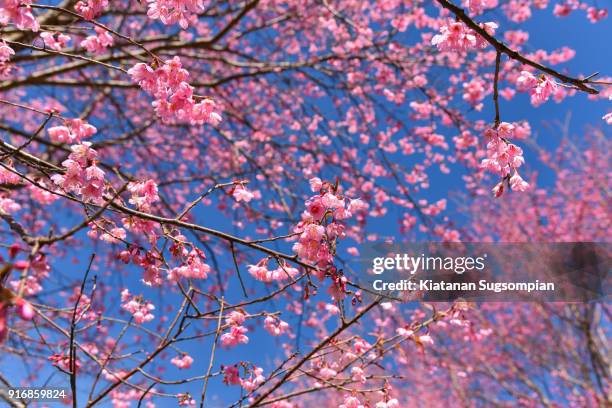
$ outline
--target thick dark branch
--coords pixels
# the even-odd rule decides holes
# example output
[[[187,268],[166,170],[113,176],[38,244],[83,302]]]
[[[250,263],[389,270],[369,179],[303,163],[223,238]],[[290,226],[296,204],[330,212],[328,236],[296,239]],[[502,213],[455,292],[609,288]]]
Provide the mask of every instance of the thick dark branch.
[[[436,0],[440,5],[451,12],[460,20],[477,33],[496,49],[499,53],[503,53],[509,56],[509,57],[522,63],[533,67],[554,77],[565,83],[571,84],[580,90],[592,94],[598,94],[599,91],[586,85],[590,81],[587,79],[578,79],[567,76],[527,58],[516,51],[511,49],[503,43],[499,41],[488,33],[477,23],[468,16],[463,9],[446,0]]]

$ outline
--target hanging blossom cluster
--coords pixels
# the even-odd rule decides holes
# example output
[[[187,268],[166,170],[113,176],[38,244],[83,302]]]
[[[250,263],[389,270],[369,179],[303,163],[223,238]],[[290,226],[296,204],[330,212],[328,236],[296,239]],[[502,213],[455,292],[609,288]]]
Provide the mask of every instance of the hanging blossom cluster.
[[[104,9],[104,8],[108,6],[109,2],[108,0],[88,0],[86,1],[79,1],[75,6],[75,10],[80,14],[87,20],[91,20],[100,15]]]
[[[517,80],[517,87],[520,92],[529,92],[531,96],[531,104],[534,106],[539,106],[548,100],[558,89],[558,84],[548,76],[542,75],[537,77],[530,72],[523,70]]]
[[[239,385],[245,390],[250,392],[256,389],[257,387],[265,382],[265,378],[263,375],[263,369],[254,365],[251,367],[245,368],[246,372],[243,378],[240,377],[239,365],[230,366],[222,366],[222,370],[224,377],[223,382],[228,385]],[[243,367],[246,364],[242,363]]]
[[[280,261],[277,268],[271,270],[268,266],[270,258],[265,258],[254,265],[248,265],[248,271],[254,279],[267,283],[270,283],[274,281],[281,281],[294,278],[298,275],[299,271],[284,261]]]
[[[294,229],[294,233],[299,235],[298,241],[293,246],[293,251],[304,261],[312,263],[321,268],[325,268],[333,264],[333,258],[335,251],[336,241],[345,237],[345,226],[343,221],[351,217],[358,212],[367,210],[367,204],[358,199],[349,199],[338,194],[338,187],[318,178],[310,179],[311,191],[318,193],[306,201],[306,209],[302,215],[302,220]]]
[[[190,368],[193,362],[193,358],[187,354],[183,354],[182,357],[178,357],[178,356],[171,359],[171,364],[175,365],[177,368],[182,369],[186,369]]]
[[[273,336],[279,336],[288,332],[289,332],[289,324],[286,322],[274,316],[269,315],[265,318],[264,323],[264,328]]]
[[[83,200],[97,203],[101,203],[104,190],[104,171],[98,167],[96,162],[97,152],[91,148],[91,142],[84,142],[70,146],[72,152],[69,156],[62,164],[65,170],[65,174],[54,174],[51,178],[53,182],[65,191],[74,193],[80,195]]]
[[[5,339],[8,333],[8,327],[7,323],[9,307],[14,306],[18,316],[23,320],[27,321],[32,320],[35,314],[33,307],[30,303],[19,297],[15,297],[9,302],[3,299],[4,293],[0,292],[0,341]]]
[[[489,140],[486,153],[487,157],[481,161],[481,167],[501,176],[503,180],[495,186],[493,190],[494,195],[498,197],[502,195],[504,190],[504,180],[507,180],[513,191],[526,191],[530,185],[522,179],[517,170],[524,162],[523,152],[521,148],[507,141],[507,139],[514,136],[515,125],[503,121],[496,129],[491,128],[486,131],[485,135]]]
[[[0,78],[6,77],[10,73],[11,67],[8,63],[10,59],[15,53],[13,49],[4,41],[0,40]]]
[[[0,25],[14,24],[19,30],[30,30],[36,32],[39,30],[40,26],[36,19],[32,13],[32,7],[31,9],[32,0],[0,0]]]
[[[189,24],[194,25],[197,21],[197,14],[203,11],[204,7],[202,0],[146,0],[149,4],[147,14],[150,19],[158,19],[163,23],[167,25],[178,23],[184,29],[188,28]]]
[[[114,43],[112,35],[107,31],[99,27],[95,27],[96,35],[91,35],[86,37],[80,44],[83,47],[90,53],[95,54],[103,54],[107,48],[111,47]]]
[[[432,45],[437,46],[440,51],[467,51],[485,48],[489,43],[474,31],[461,22],[451,22],[440,27],[440,33],[434,36],[431,41]],[[481,27],[492,37],[499,25],[493,22],[481,23]]]
[[[229,347],[233,347],[239,344],[246,344],[249,342],[249,338],[246,335],[248,329],[242,325],[245,321],[246,317],[244,313],[240,311],[232,311],[226,318],[226,324],[230,325],[229,332],[223,333],[220,338],[222,346],[227,348]]]
[[[135,322],[138,324],[146,323],[154,319],[154,316],[151,312],[156,308],[151,302],[143,300],[142,296],[133,296],[130,294],[128,289],[124,289],[121,293],[121,300],[122,304],[121,307],[133,316]]]
[[[128,72],[131,77],[145,91],[153,96],[155,100],[152,104],[158,116],[165,122],[176,120],[197,125],[208,123],[215,125],[219,123],[222,119],[219,113],[215,112],[215,102],[208,98],[200,98],[194,95],[194,88],[188,83],[189,73],[182,66],[180,58],[177,56],[172,59],[161,64],[156,69],[145,63],[139,63],[133,66]]]
[[[56,143],[63,143],[72,144],[81,142],[81,140],[92,136],[98,131],[95,127],[78,118],[76,119],[66,120],[64,125],[52,127],[48,129],[48,134],[51,140]]]
[[[67,43],[71,40],[71,37],[62,33],[55,33],[45,31],[40,34],[46,47],[53,50],[57,51],[61,51],[62,48],[66,47]]]
[[[167,277],[171,281],[176,281],[181,277],[189,279],[206,279],[211,270],[210,266],[205,263],[206,257],[205,253],[198,248],[188,243],[186,237],[182,235],[177,235],[174,239],[174,244],[169,248],[174,258],[180,259],[180,265],[170,270]]]
[[[498,6],[498,0],[464,0],[463,5],[468,8],[469,11],[474,14],[481,14],[485,9],[489,9],[494,8]]]

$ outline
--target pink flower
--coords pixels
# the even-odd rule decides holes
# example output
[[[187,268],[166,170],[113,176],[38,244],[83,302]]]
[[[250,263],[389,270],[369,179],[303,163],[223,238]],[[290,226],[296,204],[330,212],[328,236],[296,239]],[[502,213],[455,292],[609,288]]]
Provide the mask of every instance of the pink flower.
[[[16,27],[21,30],[30,30],[36,32],[39,30],[39,24],[32,13],[32,9],[30,6],[33,0],[5,0],[0,3],[0,25],[6,25],[10,23],[15,24]]]
[[[230,332],[226,333],[221,336],[221,345],[224,347],[233,347],[239,344],[248,344],[249,338],[244,334],[248,332],[248,329],[242,326],[233,326],[230,328]]]
[[[233,364],[233,366],[222,367],[222,370],[224,375],[223,382],[228,385],[236,385],[240,384],[239,370],[237,366]]]
[[[128,70],[128,74],[148,93],[152,95],[155,99],[152,104],[157,114],[165,122],[179,121],[194,124],[210,123],[216,125],[221,121],[221,117],[215,110],[215,104],[213,100],[206,98],[199,102],[194,101],[193,88],[188,84],[189,74],[182,66],[180,58],[177,56],[155,69],[144,63],[138,63]]]
[[[4,62],[7,62],[11,57],[11,56],[15,54],[14,50],[8,45],[3,41],[0,41],[0,64]]]
[[[529,184],[522,179],[518,172],[514,172],[516,173],[510,178],[510,185],[513,191],[525,191],[529,188]]]
[[[313,192],[318,192],[321,190],[322,186],[322,181],[321,179],[317,177],[314,177],[309,180],[310,187]]]
[[[91,20],[100,15],[105,7],[108,6],[108,0],[84,0],[78,2],[75,6],[75,10],[83,16],[87,20]]]
[[[96,35],[92,35],[87,37],[79,44],[83,47],[86,48],[89,53],[97,54],[101,54],[105,52],[106,48],[111,47],[114,43],[112,35],[107,31],[99,27],[95,27]]]
[[[599,9],[595,7],[589,7],[587,10],[587,16],[590,22],[592,23],[596,23],[601,20],[605,19],[607,17],[608,13],[607,9]]]
[[[34,310],[31,304],[23,299],[24,298],[19,298],[14,302],[17,310],[17,314],[24,320],[32,320],[35,314]]]
[[[527,71],[521,71],[520,75],[517,80],[516,84],[518,89],[523,92],[530,90],[538,84],[537,78],[531,73]]]
[[[67,35],[60,33],[42,32],[40,35],[44,42],[47,47],[54,50],[59,51],[67,45],[71,38]]]
[[[245,202],[249,202],[253,199],[254,195],[254,194],[247,190],[243,185],[239,184],[234,189],[232,194],[234,198],[237,202],[243,201]]]
[[[183,354],[183,355],[180,359],[178,356],[171,359],[171,363],[180,369],[187,369],[191,366],[193,362],[193,358],[191,357],[187,354]]]
[[[150,312],[155,309],[154,305],[150,302],[144,300],[141,296],[135,297],[130,295],[128,289],[124,289],[121,293],[122,304],[121,307],[132,315],[136,323],[140,324],[148,322],[154,319],[154,315]]]
[[[149,8],[147,14],[150,19],[159,19],[164,24],[168,25],[178,23],[184,30],[188,27],[190,23],[194,25],[197,21],[197,14],[202,11],[204,6],[202,0],[147,0]]]
[[[480,14],[486,9],[495,8],[498,4],[498,0],[464,0],[463,5],[468,8],[470,12],[476,14]]]
[[[361,403],[357,397],[352,396],[348,395],[344,400],[343,404],[339,405],[338,408],[365,408],[365,406],[361,404]]]
[[[608,125],[612,125],[612,112],[610,112],[603,116],[602,118]]]
[[[265,383],[265,378],[263,375],[263,369],[258,367],[254,367],[252,372],[248,378],[240,380],[240,384],[245,390],[250,392],[254,390],[261,384]]]
[[[264,328],[273,336],[279,336],[283,334],[289,330],[289,324],[279,319],[272,316],[266,316],[264,323]]]

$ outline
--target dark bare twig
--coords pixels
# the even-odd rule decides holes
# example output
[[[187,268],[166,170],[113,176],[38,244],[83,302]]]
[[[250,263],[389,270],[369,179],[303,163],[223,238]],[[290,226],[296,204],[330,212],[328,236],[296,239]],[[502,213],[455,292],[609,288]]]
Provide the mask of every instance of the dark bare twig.
[[[82,280],[79,294],[75,302],[71,320],[70,331],[69,361],[70,365],[70,381],[72,396],[72,402],[73,408],[77,408],[76,369],[76,349],[74,345],[76,324],[77,323],[76,318],[78,308],[91,267],[95,258],[95,252],[91,256],[86,272]]]

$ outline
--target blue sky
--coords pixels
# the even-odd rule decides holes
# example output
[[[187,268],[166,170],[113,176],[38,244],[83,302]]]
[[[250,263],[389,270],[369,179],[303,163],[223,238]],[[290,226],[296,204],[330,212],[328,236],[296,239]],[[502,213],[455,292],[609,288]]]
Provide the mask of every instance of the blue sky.
[[[609,74],[612,60],[608,41],[612,36],[612,26],[609,19],[597,24],[590,24],[582,11],[574,12],[568,17],[560,19],[552,17],[550,6],[546,11],[534,10],[534,17],[524,24],[515,26],[530,33],[529,45],[531,49],[540,48],[550,51],[566,46],[576,50],[576,58],[558,67],[571,75],[588,74],[598,71],[604,75]],[[552,150],[558,144],[561,135],[556,124],[569,120],[569,128],[572,134],[581,135],[589,126],[606,127],[601,118],[610,108],[610,101],[589,102],[585,94],[580,93],[557,104],[551,101],[537,108],[532,108],[527,94],[519,94],[510,102],[501,99],[502,119],[506,121],[528,120],[532,127],[532,134],[536,136],[540,145]],[[219,354],[213,369],[218,370],[220,364],[229,364],[242,360],[248,360],[264,367],[267,374],[273,365],[272,356],[278,352],[279,339],[273,339],[259,327],[250,336],[250,345],[237,347],[233,350]],[[189,344],[184,350],[194,356],[195,364],[187,371],[179,373],[170,366],[167,376],[171,378],[180,378],[184,376],[201,375],[207,368],[210,341]],[[124,283],[136,294],[141,292],[161,309],[163,304],[176,305],[179,297],[172,293],[144,288],[140,282],[140,272],[135,270]],[[227,387],[214,378],[209,385],[209,408],[223,407],[229,401],[235,401],[240,394],[237,386]],[[55,265],[56,272],[78,280],[84,268],[83,261],[89,257],[88,251],[84,250],[76,254],[72,254],[63,262]],[[213,206],[197,209],[199,219],[208,219],[207,226],[227,231],[235,229],[226,218],[210,214]],[[374,222],[371,229],[385,235],[397,233],[396,214],[391,214]],[[23,378],[28,372],[20,360],[10,358],[1,371],[15,379]],[[432,176],[432,185],[429,196],[446,198],[449,185],[444,175]],[[493,117],[492,102],[489,97],[485,102],[485,110],[471,113],[473,119],[480,118],[489,120]],[[247,281],[247,288],[257,288],[257,293],[265,293],[264,285],[250,279],[243,265],[242,272]],[[234,278],[227,296],[236,300],[240,297],[238,281]],[[540,185],[550,185],[554,178],[550,172],[540,172]],[[527,162],[536,170],[540,170],[530,149],[525,149]],[[201,383],[183,388],[196,396],[200,394]],[[68,382],[62,373],[54,373],[52,382]],[[53,369],[48,367],[42,370],[41,380],[53,374]],[[221,256],[220,261],[227,268],[233,268],[228,258]],[[81,382],[84,391],[90,380],[82,378]],[[302,338],[307,338],[311,329],[304,328]],[[81,261],[78,265],[70,261],[73,255]],[[146,325],[152,330],[157,326],[154,322]],[[295,331],[297,321],[289,320]],[[307,349],[306,342],[302,341],[302,350]],[[174,405],[161,402],[158,406]],[[288,252],[288,247],[282,244],[282,249]],[[262,309],[256,308],[249,312],[255,312]],[[169,353],[168,361],[175,353]],[[349,247],[347,242],[342,248]],[[66,322],[59,321],[66,327]],[[135,344],[136,348],[143,345]]]

